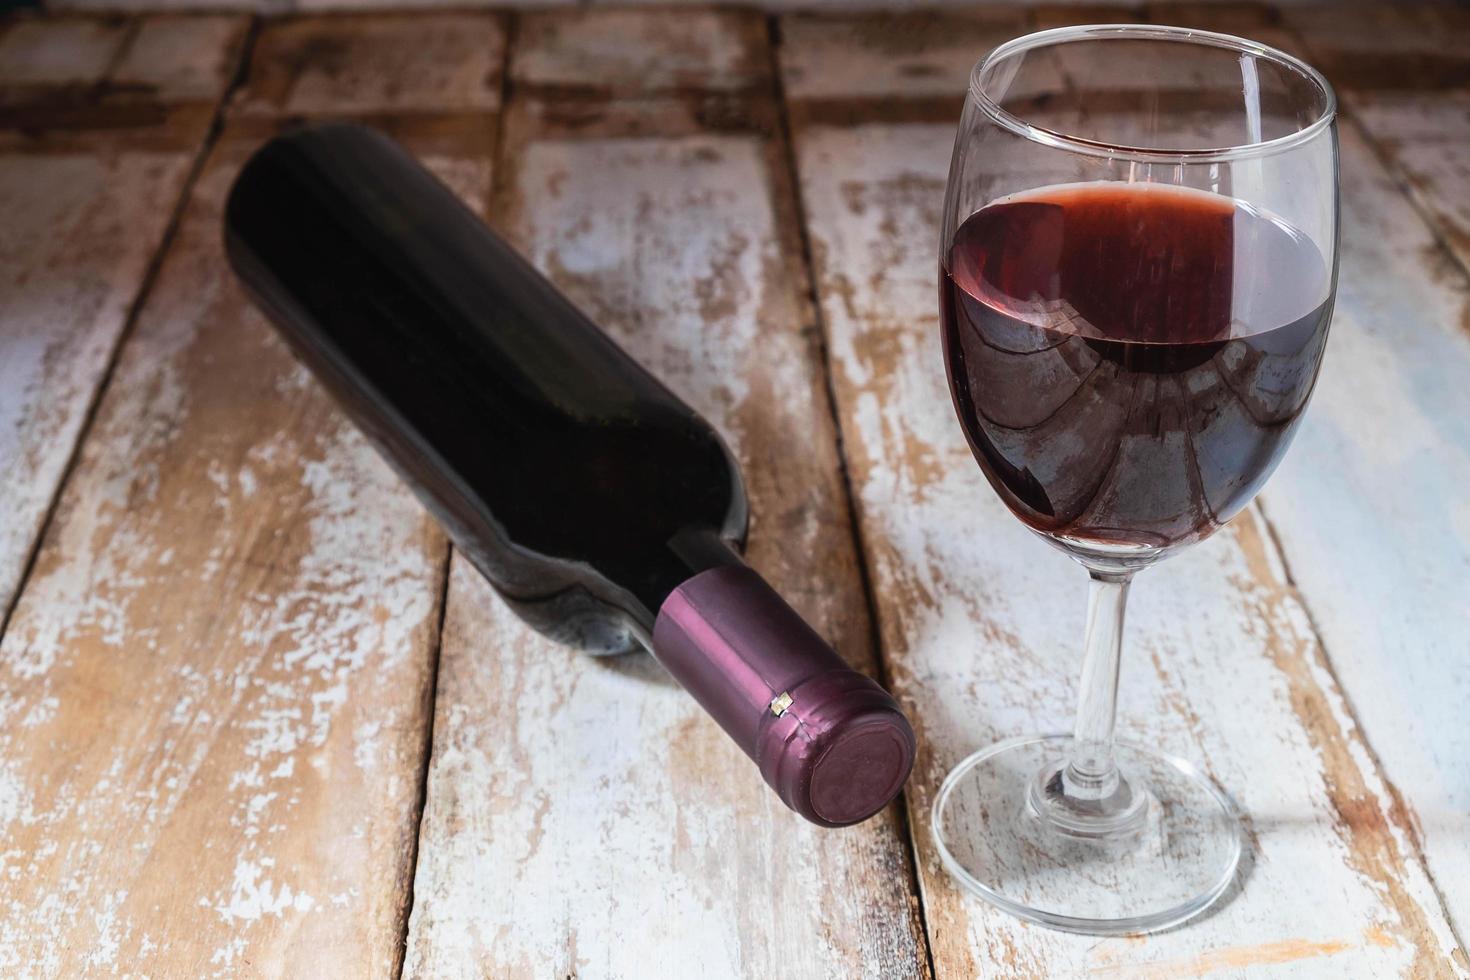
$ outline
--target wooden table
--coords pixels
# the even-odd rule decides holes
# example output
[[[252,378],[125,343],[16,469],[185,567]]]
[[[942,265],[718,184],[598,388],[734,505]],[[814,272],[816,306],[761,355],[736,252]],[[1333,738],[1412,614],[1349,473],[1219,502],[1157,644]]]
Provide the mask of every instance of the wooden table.
[[[421,12],[260,20],[234,14],[14,17],[0,31],[0,733],[0,976],[971,977],[1455,976],[1470,972],[1461,938],[1470,927],[1470,92],[1470,23],[1462,11],[1194,6],[771,18],[754,11]],[[1031,539],[982,482],[942,390],[933,278],[942,187],[966,70],[992,44],[1040,24],[1134,18],[1224,28],[1308,53],[1344,90],[1342,280],[1330,351],[1307,425],[1260,500],[1217,537],[1137,583],[1121,709],[1124,729],[1200,762],[1248,813],[1251,858],[1233,900],[1200,922],[1150,938],[1087,939],[1023,925],[958,892],[939,867],[926,816],[940,777],[958,758],[995,737],[1067,727],[1078,663],[1085,576]],[[921,730],[921,755],[903,803],[851,830],[815,829],[784,809],[728,740],[646,657],[600,662],[544,641],[518,624],[242,299],[219,250],[221,196],[246,153],[291,119],[358,117],[393,131],[727,436],[742,460],[755,510],[750,557],[843,653],[894,688]]]

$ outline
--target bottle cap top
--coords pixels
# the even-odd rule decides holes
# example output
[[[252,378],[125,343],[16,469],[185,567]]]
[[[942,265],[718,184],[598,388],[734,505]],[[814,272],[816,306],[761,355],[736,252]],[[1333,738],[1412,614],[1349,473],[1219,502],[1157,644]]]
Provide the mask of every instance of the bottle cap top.
[[[652,638],[655,655],[758,764],[762,775],[787,805],[808,819],[827,827],[858,823],[879,811],[899,792],[913,764],[916,743],[912,729],[892,696],[874,681],[848,666],[757,573],[741,564],[702,571],[674,591],[661,608]]]
[[[897,795],[911,769],[915,753],[915,739],[909,724],[888,692],[862,674],[848,669],[820,674],[797,686],[784,713],[765,722],[758,737],[756,758],[765,779],[789,806],[814,822],[829,826],[843,826],[859,822],[875,814]]]

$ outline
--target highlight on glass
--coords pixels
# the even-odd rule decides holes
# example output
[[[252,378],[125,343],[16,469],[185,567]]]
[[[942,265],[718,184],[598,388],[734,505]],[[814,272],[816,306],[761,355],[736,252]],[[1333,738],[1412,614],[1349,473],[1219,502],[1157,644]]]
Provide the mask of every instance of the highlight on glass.
[[[944,864],[965,887],[1015,915],[1063,930],[1102,934],[1159,930],[1197,915],[1227,892],[1241,860],[1243,831],[1228,796],[1193,766],[1160,747],[1114,740],[1114,721],[1126,598],[1134,575],[1212,534],[1249,503],[1282,458],[1303,417],[1322,359],[1335,294],[1338,193],[1335,94],[1317,71],[1290,55],[1239,37],[1170,27],[1102,25],[1044,31],[1003,44],[974,68],[954,148],[944,206],[939,283],[944,355],[954,406],[968,442],[987,480],[1018,520],[1087,569],[1090,587],[1077,719],[1070,735],[1024,735],[974,752],[949,774],[934,802],[932,829]]]

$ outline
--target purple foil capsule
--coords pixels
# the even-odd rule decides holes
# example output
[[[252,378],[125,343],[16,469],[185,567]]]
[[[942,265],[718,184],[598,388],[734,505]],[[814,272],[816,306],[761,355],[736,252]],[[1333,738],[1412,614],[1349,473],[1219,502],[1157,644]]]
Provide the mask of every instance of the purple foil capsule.
[[[870,818],[898,794],[913,764],[916,744],[913,731],[892,696],[872,680],[848,666],[758,574],[741,564],[702,571],[671,593],[658,612],[652,646],[659,660],[757,764],[765,780],[794,811],[823,826],[845,826]]]

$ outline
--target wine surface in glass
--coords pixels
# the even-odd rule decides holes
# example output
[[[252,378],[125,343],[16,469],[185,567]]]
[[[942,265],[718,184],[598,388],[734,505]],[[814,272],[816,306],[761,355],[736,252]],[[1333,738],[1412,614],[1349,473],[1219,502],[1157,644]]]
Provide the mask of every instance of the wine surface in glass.
[[[1150,555],[1206,537],[1246,504],[1280,460],[1306,406],[1317,374],[1331,313],[1331,269],[1309,238],[1279,219],[1229,197],[1165,185],[1100,182],[1047,187],[997,200],[960,225],[941,266],[941,309],[949,383],[959,417],[974,454],[996,491],[1024,523],[1075,550]]]

